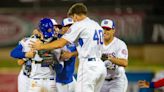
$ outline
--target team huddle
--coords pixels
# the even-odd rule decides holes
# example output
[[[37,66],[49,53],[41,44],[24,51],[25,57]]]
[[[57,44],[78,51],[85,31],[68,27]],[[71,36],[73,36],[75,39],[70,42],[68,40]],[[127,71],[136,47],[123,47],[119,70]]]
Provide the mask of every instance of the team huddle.
[[[69,9],[68,14],[69,17],[63,19],[61,24],[57,23],[56,20],[49,18],[43,18],[39,21],[37,30],[35,29],[30,37],[23,38],[15,48],[11,52],[11,56],[18,59],[18,64],[23,66],[21,70],[18,77],[18,92],[126,92],[128,82],[126,76],[124,67],[128,66],[128,52],[126,44],[118,38],[114,36],[115,32],[115,25],[114,21],[109,19],[105,19],[101,21],[101,26],[96,22],[88,17],[87,16],[87,9],[85,5],[81,3],[76,3]],[[77,78],[74,77],[74,73],[75,67],[76,57],[78,57],[79,61],[78,71],[77,74]]]

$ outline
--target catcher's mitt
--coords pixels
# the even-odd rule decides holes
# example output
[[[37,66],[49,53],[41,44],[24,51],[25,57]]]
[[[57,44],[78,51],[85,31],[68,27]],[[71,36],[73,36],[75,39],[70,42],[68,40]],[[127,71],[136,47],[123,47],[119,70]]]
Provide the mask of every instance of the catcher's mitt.
[[[108,55],[106,54],[102,54],[102,57],[101,58],[103,61],[108,60]]]

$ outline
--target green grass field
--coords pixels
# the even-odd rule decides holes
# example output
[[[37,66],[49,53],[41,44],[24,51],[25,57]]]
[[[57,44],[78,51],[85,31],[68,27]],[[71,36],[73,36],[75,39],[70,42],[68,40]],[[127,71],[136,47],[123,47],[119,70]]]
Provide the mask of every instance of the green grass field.
[[[129,59],[129,64],[126,68],[126,71],[132,71],[130,72],[137,71],[149,71],[156,72],[164,70],[164,65],[160,64],[148,63],[141,60],[133,59]],[[0,70],[3,69],[15,70],[19,70],[21,66],[17,65],[16,58],[15,60],[11,59],[1,59],[0,64]]]
[[[145,60],[138,59],[134,58],[136,59],[129,58],[129,64],[126,68],[126,71],[133,71],[131,72],[136,71],[140,71],[138,72],[147,71],[156,72],[164,70],[164,66],[163,62],[159,63],[149,62],[143,61]],[[0,60],[0,71],[5,71],[5,69],[7,70],[11,70],[15,71],[16,69],[16,71],[20,69],[21,66],[17,65],[16,59],[11,58],[10,56],[10,52],[12,48],[12,47],[8,48],[4,48],[0,49],[0,57],[1,55]]]

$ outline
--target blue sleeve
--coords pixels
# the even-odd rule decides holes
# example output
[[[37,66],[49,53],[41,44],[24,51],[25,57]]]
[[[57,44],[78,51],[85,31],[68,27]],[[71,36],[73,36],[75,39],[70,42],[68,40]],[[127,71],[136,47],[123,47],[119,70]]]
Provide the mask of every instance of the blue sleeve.
[[[14,58],[21,58],[19,59],[24,58],[25,58],[25,52],[22,52],[23,47],[21,46],[23,45],[18,44],[20,45],[18,45],[11,51],[10,56]]]
[[[71,52],[77,51],[76,48],[76,46],[73,46],[70,48]]]
[[[77,51],[76,47],[75,45],[73,51]]]
[[[62,64],[55,64],[53,68],[54,68],[57,74],[58,74],[62,73],[63,69],[63,68]]]

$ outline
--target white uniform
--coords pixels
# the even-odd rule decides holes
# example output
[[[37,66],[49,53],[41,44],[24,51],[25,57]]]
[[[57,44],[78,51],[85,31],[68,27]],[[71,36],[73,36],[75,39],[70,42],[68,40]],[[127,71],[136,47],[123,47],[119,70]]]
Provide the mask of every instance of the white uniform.
[[[23,69],[24,65],[23,65],[21,70],[18,76],[18,92],[28,92],[29,84],[29,78],[25,75],[23,73]]]
[[[26,66],[27,65],[23,64],[22,68],[18,76],[18,92],[28,92],[29,88],[29,76],[28,78],[27,73],[31,73],[29,72],[27,72],[26,67]],[[30,38],[25,38],[20,41],[19,44],[22,45],[23,49],[22,47],[22,52],[29,52],[30,50],[30,49],[29,45],[30,41],[34,41],[34,39],[29,37]]]
[[[55,72],[50,65],[45,65],[42,63],[41,63],[43,59],[38,55],[38,51],[36,51],[36,53],[34,57],[35,58],[32,58],[33,61],[31,67],[31,72],[29,78],[30,76],[29,83],[30,81],[29,86],[28,92],[56,92],[55,74]],[[27,39],[26,44],[29,42],[30,42],[30,40],[36,41],[37,38],[30,38],[32,39]],[[22,86],[24,86],[23,84]]]
[[[63,38],[72,43],[75,42],[76,44],[78,40],[79,42],[78,46],[77,48],[79,61],[79,65],[77,78],[77,82],[75,90],[75,92],[99,92],[104,81],[106,74],[106,69],[104,64],[101,59],[103,42],[103,31],[99,24],[92,20],[88,18],[85,18],[84,20],[77,22],[76,22],[72,25],[68,31],[62,38]]]
[[[107,75],[104,82],[103,86],[101,90],[101,92],[126,92],[128,83],[125,73],[125,71],[124,67],[120,66],[117,65],[112,63],[111,61],[107,60],[105,61],[104,61],[107,68]],[[125,59],[128,59],[128,52],[127,47],[125,43],[119,39],[115,37],[114,38],[110,44],[106,45],[103,46],[103,54],[105,54],[113,57]]]

